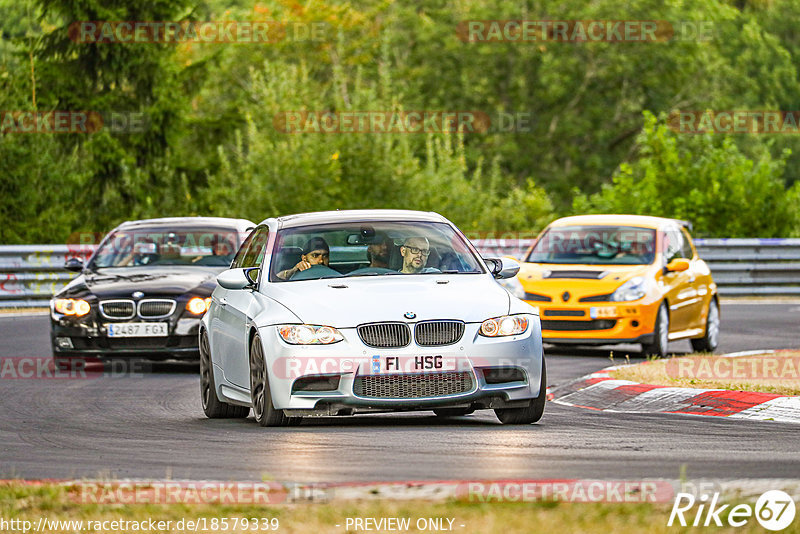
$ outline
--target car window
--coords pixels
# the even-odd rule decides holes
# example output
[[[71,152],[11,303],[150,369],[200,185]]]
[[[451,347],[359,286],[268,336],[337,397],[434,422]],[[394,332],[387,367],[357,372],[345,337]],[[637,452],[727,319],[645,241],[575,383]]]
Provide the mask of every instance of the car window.
[[[325,278],[400,275],[451,274],[472,274],[485,272],[479,259],[464,237],[448,224],[438,222],[361,221],[349,223],[344,222],[283,229],[278,232],[270,272],[270,281],[277,282]]]
[[[245,256],[247,253],[256,235],[256,230],[253,230],[248,236],[238,251],[231,265],[231,268],[242,268]]]
[[[651,264],[655,258],[655,230],[647,228],[616,226],[575,225],[577,226],[549,227],[534,246],[526,261],[534,263],[563,264],[635,265]]]
[[[151,266],[209,266],[224,267],[230,264],[238,244],[238,233],[235,228],[184,226],[175,224],[169,226],[145,225],[114,231],[101,245],[92,260],[91,267],[96,268],[112,267],[117,268]]]
[[[253,232],[253,238],[246,252],[243,257],[241,267],[246,268],[260,267],[263,261],[268,237],[269,229],[267,226],[257,227]]]
[[[681,232],[684,238],[684,247],[682,248],[682,252],[686,258],[690,259],[694,257],[694,251],[692,246],[693,244],[692,239],[685,228],[681,228]]]
[[[664,256],[666,263],[668,263],[675,259],[682,258],[691,259],[691,250],[686,242],[683,235],[679,229],[670,229],[665,231],[664,236]]]

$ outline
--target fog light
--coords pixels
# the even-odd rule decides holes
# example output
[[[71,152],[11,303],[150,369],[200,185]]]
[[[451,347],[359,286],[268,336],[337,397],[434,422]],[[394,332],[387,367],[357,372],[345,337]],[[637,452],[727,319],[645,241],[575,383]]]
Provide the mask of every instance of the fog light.
[[[56,337],[56,344],[58,348],[65,349],[73,349],[73,345],[70,337]]]
[[[337,375],[323,377],[317,376],[303,377],[296,380],[292,387],[292,394],[303,391],[313,392],[320,391],[334,391],[338,389],[341,376]]]

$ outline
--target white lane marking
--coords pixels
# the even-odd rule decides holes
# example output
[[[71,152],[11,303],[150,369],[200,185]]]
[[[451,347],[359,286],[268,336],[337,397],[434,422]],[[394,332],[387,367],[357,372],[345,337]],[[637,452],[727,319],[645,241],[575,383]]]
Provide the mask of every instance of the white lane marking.
[[[9,314],[0,313],[0,319],[9,318],[28,317],[49,315],[49,311],[44,310],[44,311],[29,312],[15,313],[7,313]]]

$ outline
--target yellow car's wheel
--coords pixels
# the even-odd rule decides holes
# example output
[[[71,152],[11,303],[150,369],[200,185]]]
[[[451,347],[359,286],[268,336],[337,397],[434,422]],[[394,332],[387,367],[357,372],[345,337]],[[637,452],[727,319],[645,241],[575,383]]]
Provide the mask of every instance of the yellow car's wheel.
[[[713,352],[718,346],[719,340],[720,318],[718,305],[716,299],[712,299],[709,304],[705,328],[704,337],[690,340],[693,350],[697,352]]]
[[[666,356],[668,352],[669,316],[666,303],[662,303],[658,311],[655,324],[653,341],[648,344],[642,344],[642,349],[645,354],[655,356],[660,358]]]

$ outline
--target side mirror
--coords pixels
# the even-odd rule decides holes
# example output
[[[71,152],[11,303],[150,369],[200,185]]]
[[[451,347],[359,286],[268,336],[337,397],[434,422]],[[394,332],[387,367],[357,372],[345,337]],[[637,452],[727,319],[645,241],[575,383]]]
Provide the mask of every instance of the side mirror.
[[[507,279],[516,276],[522,266],[514,259],[503,257],[505,258],[484,258],[484,260],[488,265],[493,276],[497,279]]]
[[[232,290],[241,290],[253,287],[254,283],[250,277],[249,272],[254,271],[258,271],[258,269],[231,269],[224,271],[217,276],[216,280],[221,287]]]
[[[78,273],[82,271],[84,267],[84,261],[80,258],[74,257],[66,260],[64,267],[66,270],[74,272],[78,272]]]
[[[668,263],[665,269],[668,272],[680,272],[689,269],[690,263],[688,259],[682,258],[676,258]]]

